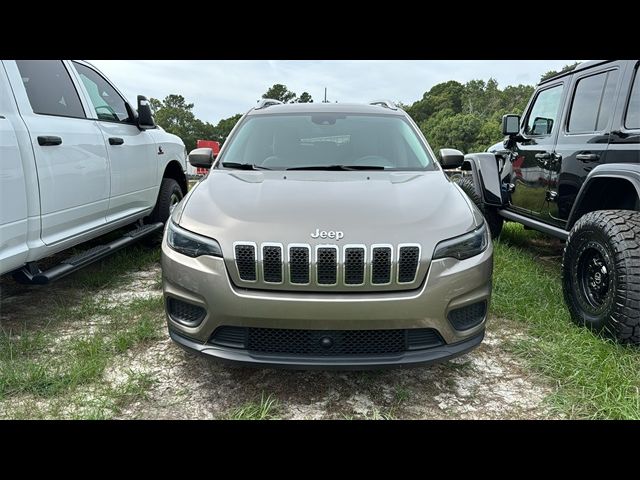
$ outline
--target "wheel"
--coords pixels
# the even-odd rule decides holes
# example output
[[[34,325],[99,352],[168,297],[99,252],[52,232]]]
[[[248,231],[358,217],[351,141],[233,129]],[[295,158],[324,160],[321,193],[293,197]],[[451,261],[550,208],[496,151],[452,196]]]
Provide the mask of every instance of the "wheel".
[[[572,319],[577,324],[612,337],[621,343],[640,344],[640,212],[625,210],[604,210],[589,213],[580,218],[571,231],[564,250],[562,266],[563,295]]]
[[[147,223],[155,223],[160,222],[165,223],[168,219],[173,209],[183,198],[183,193],[177,181],[171,178],[163,178],[155,207],[148,218]]]
[[[480,195],[476,189],[472,178],[461,176],[453,179],[461,188],[478,208],[484,216],[490,231],[492,238],[497,238],[501,233],[504,221],[502,217],[498,215],[497,209],[493,207],[484,204]]]

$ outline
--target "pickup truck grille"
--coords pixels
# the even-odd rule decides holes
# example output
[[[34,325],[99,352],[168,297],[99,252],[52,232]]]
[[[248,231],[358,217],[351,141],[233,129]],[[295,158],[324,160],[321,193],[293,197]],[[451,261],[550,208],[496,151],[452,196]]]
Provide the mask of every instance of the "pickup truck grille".
[[[343,287],[347,292],[350,287],[373,287],[396,286],[400,289],[416,288],[421,257],[421,250],[418,244],[400,244],[395,246],[390,244],[358,245],[327,245],[289,244],[265,243],[258,245],[252,242],[234,242],[234,262],[239,284],[254,284],[253,288],[268,288],[304,290],[303,286],[316,287],[321,290],[325,287]]]

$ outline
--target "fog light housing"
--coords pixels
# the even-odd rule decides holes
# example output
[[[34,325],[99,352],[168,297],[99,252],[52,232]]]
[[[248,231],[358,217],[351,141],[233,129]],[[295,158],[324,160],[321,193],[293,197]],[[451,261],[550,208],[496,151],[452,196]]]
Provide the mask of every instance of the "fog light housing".
[[[473,304],[451,310],[448,315],[448,319],[456,330],[466,330],[474,327],[480,324],[485,318],[487,311],[487,301],[482,301]]]
[[[189,303],[170,297],[166,301],[166,309],[170,318],[179,324],[190,327],[194,327],[200,324],[206,316],[206,311],[203,307]]]

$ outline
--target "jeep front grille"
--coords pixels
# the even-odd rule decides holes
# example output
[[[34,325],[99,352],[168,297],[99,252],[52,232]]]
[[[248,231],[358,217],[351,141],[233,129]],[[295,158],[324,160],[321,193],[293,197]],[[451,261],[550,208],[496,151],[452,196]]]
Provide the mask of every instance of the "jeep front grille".
[[[255,245],[246,243],[242,244],[239,243],[234,246],[235,259],[238,270],[238,273],[241,279],[245,281],[257,281],[256,268],[256,262]]]
[[[398,271],[398,283],[410,283],[414,281],[416,275],[420,254],[420,250],[418,246],[400,246],[399,250]]]
[[[317,283],[320,285],[335,285],[337,282],[337,247],[319,247],[316,251],[316,265]]]
[[[275,288],[287,290],[287,286],[294,287],[342,287],[346,291],[360,287],[396,287],[400,289],[417,288],[418,274],[420,268],[421,250],[418,244],[400,244],[396,246],[387,244],[361,245],[319,245],[314,247],[304,244],[290,244],[264,243],[259,246],[251,242],[236,242],[234,245],[235,265],[240,284],[247,282],[256,284],[253,288]]]
[[[372,248],[371,277],[371,283],[379,285],[389,284],[391,280],[392,254],[392,248],[385,246],[383,247],[376,247]]]
[[[289,246],[289,281],[293,284],[305,285],[310,283],[310,246]]]
[[[344,258],[343,262],[344,266],[344,283],[348,285],[360,285],[364,284],[365,268],[365,247],[345,247],[344,252]]]
[[[264,281],[271,283],[282,283],[283,279],[283,274],[282,247],[277,245],[262,245],[262,252]]]

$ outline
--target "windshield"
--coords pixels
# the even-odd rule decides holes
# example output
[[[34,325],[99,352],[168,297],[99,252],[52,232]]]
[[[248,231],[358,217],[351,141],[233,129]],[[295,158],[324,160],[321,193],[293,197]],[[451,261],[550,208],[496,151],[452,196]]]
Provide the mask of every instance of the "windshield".
[[[276,170],[315,168],[319,169],[342,167],[346,170],[357,169],[424,170],[433,170],[433,161],[430,154],[418,137],[411,125],[403,117],[384,115],[363,115],[332,113],[308,113],[304,114],[281,114],[248,116],[231,139],[220,160],[223,167],[253,167]]]

